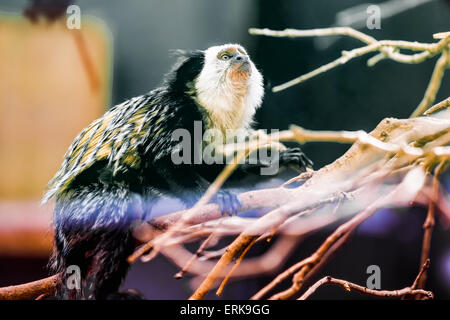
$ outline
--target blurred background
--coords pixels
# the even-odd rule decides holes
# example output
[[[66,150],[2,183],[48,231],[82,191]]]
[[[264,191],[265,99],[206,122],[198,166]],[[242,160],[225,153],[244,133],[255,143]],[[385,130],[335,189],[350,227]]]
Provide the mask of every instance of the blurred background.
[[[403,0],[371,1],[381,5],[381,28],[370,30],[365,25],[367,3],[355,0],[275,1],[157,0],[114,0],[42,1],[0,0],[0,287],[40,279],[48,274],[45,267],[51,247],[51,204],[42,207],[39,202],[47,183],[59,167],[66,149],[79,131],[111,106],[155,88],[175,60],[168,52],[173,49],[204,49],[212,45],[230,42],[243,44],[268,82],[264,103],[256,116],[258,128],[286,129],[291,123],[310,129],[339,130],[371,130],[385,117],[407,118],[421,100],[431,75],[436,58],[417,65],[406,65],[384,60],[371,69],[366,64],[367,58],[357,59],[299,85],[275,94],[270,92],[270,86],[277,85],[314,69],[339,57],[341,51],[355,48],[362,45],[353,39],[338,37],[321,39],[305,38],[290,39],[249,36],[248,27],[311,29],[345,24],[348,19],[357,17],[355,10],[363,13],[363,19],[352,26],[378,39],[384,39],[434,42],[432,34],[450,30],[450,2],[442,0]],[[398,289],[411,284],[418,270],[425,208],[414,208],[406,210],[382,210],[362,225],[355,237],[322,273],[364,285],[367,278],[366,267],[373,264],[380,265],[382,289]],[[186,299],[190,293],[188,280],[175,281],[171,277],[179,270],[164,258],[158,258],[150,263],[133,265],[124,287],[139,289],[148,299]],[[427,288],[433,290],[438,298],[450,299],[450,233],[438,224],[433,235],[431,257],[432,265]],[[329,143],[313,143],[303,147],[317,169],[333,161],[347,150],[348,146]],[[232,283],[224,292],[224,299],[247,299],[270,280],[271,276]],[[333,227],[312,236],[301,244],[287,262],[279,267],[284,269],[316,249]],[[329,287],[319,290],[312,298],[358,299],[364,297]],[[67,29],[66,6],[76,4],[81,12],[81,29]],[[438,102],[450,95],[450,80],[447,74],[437,97]],[[450,186],[448,173],[443,180],[448,191]],[[47,7],[44,13],[40,10],[39,3]]]

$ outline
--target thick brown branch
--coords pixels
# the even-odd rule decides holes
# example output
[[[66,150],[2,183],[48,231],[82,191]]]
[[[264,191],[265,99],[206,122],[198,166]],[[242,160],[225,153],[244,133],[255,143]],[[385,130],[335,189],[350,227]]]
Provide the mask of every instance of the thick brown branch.
[[[216,295],[220,296],[221,295],[223,291],[225,286],[229,280],[234,271],[235,271],[240,264],[247,253],[251,248],[256,241],[258,239],[256,238],[255,237],[243,251],[238,259],[236,260],[235,264],[223,280],[219,288],[216,293]]]
[[[54,293],[58,284],[60,280],[60,275],[58,274],[53,276],[43,279],[25,284],[0,288],[0,300],[15,300],[32,299],[44,294],[48,296]]]
[[[198,300],[203,299],[206,294],[207,294],[214,283],[219,277],[222,277],[226,268],[237,254],[249,246],[259,236],[241,235],[233,241],[233,242],[227,249],[225,253],[197,290],[195,291],[189,299],[192,300]]]

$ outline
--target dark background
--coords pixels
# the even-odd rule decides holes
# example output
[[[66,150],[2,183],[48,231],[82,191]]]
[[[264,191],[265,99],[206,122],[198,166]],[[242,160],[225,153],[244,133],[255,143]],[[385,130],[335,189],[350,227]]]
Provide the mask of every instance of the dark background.
[[[270,85],[277,85],[340,57],[340,52],[363,45],[354,39],[341,38],[325,50],[316,49],[313,38],[286,39],[250,36],[247,31],[249,27],[265,27],[275,29],[293,28],[306,29],[327,27],[333,24],[337,12],[363,2],[348,0],[323,0],[305,1],[295,0],[269,1],[153,0],[149,1],[129,0],[79,0],[74,3],[80,6],[82,15],[93,15],[103,20],[111,30],[114,51],[113,72],[112,105],[156,87],[175,59],[168,54],[171,49],[203,49],[212,45],[230,42],[243,44]],[[257,127],[285,129],[292,123],[310,129],[337,130],[372,130],[380,120],[386,117],[404,118],[409,116],[423,96],[432,72],[436,57],[418,65],[407,65],[384,60],[372,68],[366,66],[367,57],[359,58],[299,85],[275,94],[267,90],[263,105],[256,115]],[[363,224],[351,242],[322,273],[365,284],[367,266],[374,264],[381,266],[383,289],[398,289],[411,284],[418,270],[422,237],[422,226],[426,211],[419,208],[407,210],[383,210]],[[381,30],[369,30],[365,27],[360,30],[379,39],[405,40],[425,42],[433,42],[432,34],[450,30],[450,7],[446,1],[436,0],[387,19],[381,19]],[[177,269],[162,257],[148,264],[135,264],[124,286],[140,289],[149,299],[185,299],[189,294],[186,281],[171,280]],[[427,287],[433,290],[438,298],[450,298],[450,235],[438,224],[434,233],[431,253],[432,267]],[[45,259],[9,258],[4,256],[0,261],[0,284],[10,284],[33,280],[45,275]],[[305,144],[304,150],[314,162],[316,169],[331,162],[347,150],[348,146],[330,143]],[[225,298],[246,299],[271,279],[245,280],[227,287],[224,293]],[[315,250],[332,228],[311,237],[300,246],[286,266],[298,261]],[[338,288],[327,287],[319,290],[312,298],[356,299],[362,296],[345,292]],[[18,12],[27,5],[27,1],[0,0],[0,11]],[[444,78],[437,100],[445,99],[450,93],[450,82],[447,74]],[[254,252],[264,250],[258,246]]]

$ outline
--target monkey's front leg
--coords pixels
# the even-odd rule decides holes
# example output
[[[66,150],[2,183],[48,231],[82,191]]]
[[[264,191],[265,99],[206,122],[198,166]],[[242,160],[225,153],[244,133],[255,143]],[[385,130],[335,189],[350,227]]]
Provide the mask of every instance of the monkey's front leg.
[[[257,151],[258,158],[257,156],[258,162],[255,164],[247,164],[243,166],[243,169],[246,170],[254,171],[258,169],[272,167],[276,167],[280,168],[285,167],[290,167],[296,170],[301,172],[305,172],[307,168],[312,168],[313,163],[302,151],[299,147],[294,148],[287,148],[281,151],[277,150],[272,150],[272,153],[270,157],[261,157],[262,152]],[[249,141],[253,140],[266,139],[268,137],[264,130],[250,130],[247,139]],[[265,151],[263,154],[267,155],[267,149],[259,149]]]
[[[304,154],[300,148],[288,148],[282,151],[274,150],[273,149],[269,157],[266,149],[263,153],[257,151],[247,159],[245,164],[242,164],[239,169],[236,170],[235,177],[242,178],[247,172],[261,176],[273,176],[279,174],[279,169],[289,167],[301,172],[305,172],[307,168],[311,168],[313,164],[311,160]]]
[[[297,147],[298,148],[288,148],[280,152],[279,157],[279,161],[280,167],[293,166],[297,168],[302,172],[306,171],[307,168],[312,168],[313,162],[303,153],[301,149]]]

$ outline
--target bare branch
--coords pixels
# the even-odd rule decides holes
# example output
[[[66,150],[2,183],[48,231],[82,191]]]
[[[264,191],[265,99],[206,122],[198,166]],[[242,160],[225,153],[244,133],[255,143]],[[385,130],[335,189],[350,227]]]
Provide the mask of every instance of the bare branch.
[[[52,295],[55,291],[58,284],[60,280],[60,275],[59,274],[43,279],[25,284],[0,288],[0,300],[15,300],[32,299],[44,294],[47,295]]]
[[[375,290],[364,287],[344,280],[338,279],[333,278],[329,276],[323,278],[318,281],[307,290],[298,300],[305,300],[315,293],[318,288],[323,285],[328,284],[332,284],[339,285],[347,291],[354,290],[361,293],[373,296],[384,297],[400,297],[404,298],[408,296],[423,295],[427,297],[427,299],[432,299],[435,297],[431,291],[426,291],[421,289],[417,289],[418,282],[421,277],[426,271],[429,267],[430,263],[429,259],[427,259],[421,268],[412,286],[404,288],[400,290]]]
[[[399,290],[376,290],[367,288],[344,280],[332,278],[328,276],[323,278],[310,287],[305,294],[300,297],[299,300],[304,300],[308,298],[321,286],[327,284],[332,284],[339,285],[347,291],[353,290],[367,295],[382,297],[401,297],[409,295],[414,295],[419,294],[427,296],[427,298],[432,299],[434,296],[432,292],[419,289],[411,289],[411,287],[407,287]]]
[[[435,100],[437,93],[439,89],[445,69],[450,66],[450,52],[449,54],[450,49],[446,48],[448,49],[444,50],[441,56],[436,63],[435,67],[433,71],[432,76],[429,83],[424,96],[418,107],[416,109],[412,114],[411,117],[416,117],[422,115],[432,104]],[[450,39],[450,37],[447,38]]]
[[[249,33],[253,35],[261,35],[275,37],[302,37],[340,35],[348,36],[364,42],[366,46],[348,51],[343,51],[341,57],[308,73],[291,80],[283,84],[273,87],[273,91],[277,92],[298,84],[345,63],[354,58],[373,52],[380,52],[368,60],[368,66],[373,66],[380,61],[384,59],[390,59],[400,63],[415,64],[420,63],[430,58],[439,53],[442,53],[437,62],[423,99],[411,116],[416,117],[424,113],[431,105],[434,101],[440,86],[445,69],[450,66],[449,51],[450,37],[448,33],[437,34],[435,38],[441,39],[439,42],[430,44],[415,42],[386,40],[378,41],[374,38],[349,27],[336,27],[329,28],[305,30],[287,29],[281,31],[253,28],[249,29]],[[404,54],[399,52],[400,48],[413,51],[421,51],[416,54]]]

